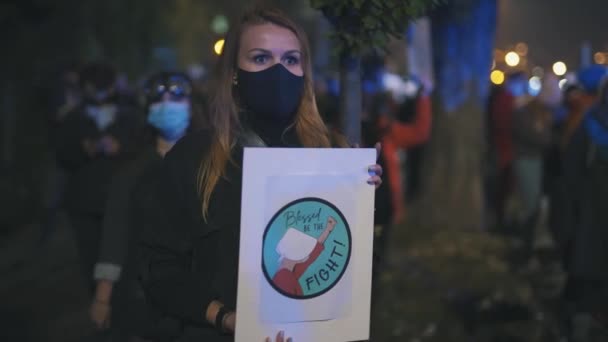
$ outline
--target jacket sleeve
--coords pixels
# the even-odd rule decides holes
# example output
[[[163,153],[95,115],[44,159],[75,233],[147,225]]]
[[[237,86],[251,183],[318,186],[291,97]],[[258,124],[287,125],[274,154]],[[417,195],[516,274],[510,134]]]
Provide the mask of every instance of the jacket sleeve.
[[[390,125],[388,133],[389,138],[399,147],[403,148],[407,148],[424,143],[428,140],[431,132],[432,116],[430,99],[422,95],[418,101],[418,111],[415,119],[413,123],[409,124],[394,122]]]
[[[154,193],[150,194],[148,207],[142,208],[143,216],[138,223],[144,225],[140,231],[140,277],[143,286],[153,306],[165,314],[176,318],[183,322],[198,325],[207,324],[205,317],[206,310],[211,301],[219,297],[212,278],[193,272],[193,257],[196,253],[193,242],[193,230],[204,231],[207,227],[201,227],[199,222],[194,222],[184,208],[184,187],[189,182],[184,182],[184,172],[195,177],[199,160],[194,153],[182,153],[189,148],[180,142],[172,150],[165,158],[160,168],[154,184],[150,184]]]
[[[112,281],[117,281],[126,258],[131,219],[131,196],[140,170],[138,166],[138,161],[134,161],[122,169],[113,177],[104,212],[104,217],[102,229],[102,237],[98,262],[95,267],[94,276],[95,279],[104,279]]]

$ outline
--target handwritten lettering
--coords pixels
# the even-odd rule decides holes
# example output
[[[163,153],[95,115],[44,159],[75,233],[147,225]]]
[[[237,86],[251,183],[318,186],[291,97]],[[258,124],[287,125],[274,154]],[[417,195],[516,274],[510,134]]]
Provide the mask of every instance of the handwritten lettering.
[[[309,224],[314,221],[321,222],[321,216],[322,208],[320,208],[316,211],[311,213],[303,213],[299,210],[295,211],[286,211],[283,215],[285,219],[286,227],[296,226],[299,224]]]

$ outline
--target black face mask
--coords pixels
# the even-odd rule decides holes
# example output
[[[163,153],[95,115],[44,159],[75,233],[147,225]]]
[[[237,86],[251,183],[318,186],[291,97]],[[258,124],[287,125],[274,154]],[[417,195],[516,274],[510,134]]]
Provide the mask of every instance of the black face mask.
[[[253,114],[263,116],[269,119],[284,121],[292,120],[301,102],[304,84],[304,77],[294,75],[281,64],[277,64],[267,69],[256,72],[250,72],[239,69],[237,77],[238,81],[237,88],[241,103],[246,109],[252,111]]]

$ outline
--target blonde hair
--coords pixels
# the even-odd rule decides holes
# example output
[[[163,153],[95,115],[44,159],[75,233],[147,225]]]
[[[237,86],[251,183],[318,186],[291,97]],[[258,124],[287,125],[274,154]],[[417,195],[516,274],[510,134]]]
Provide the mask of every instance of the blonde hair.
[[[242,127],[239,115],[239,110],[236,99],[236,92],[233,86],[233,78],[237,70],[237,60],[241,36],[245,29],[253,25],[260,25],[270,23],[288,29],[293,32],[300,42],[302,57],[302,65],[304,72],[304,89],[301,101],[294,122],[296,133],[302,145],[306,147],[331,147],[330,133],[320,116],[316,104],[313,87],[311,59],[309,45],[304,31],[288,18],[282,11],[273,8],[255,7],[243,15],[227,34],[223,51],[215,68],[213,92],[210,97],[208,120],[210,130],[213,134],[210,149],[201,162],[197,180],[199,196],[201,198],[203,219],[207,220],[211,196],[218,182],[225,174],[227,163],[231,161],[231,150],[236,144],[236,140]]]

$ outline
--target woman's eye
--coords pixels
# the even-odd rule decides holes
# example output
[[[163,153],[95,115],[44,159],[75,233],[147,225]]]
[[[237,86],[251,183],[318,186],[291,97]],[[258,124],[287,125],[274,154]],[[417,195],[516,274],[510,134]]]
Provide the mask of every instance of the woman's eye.
[[[256,64],[263,64],[267,62],[268,60],[268,56],[264,55],[257,55],[259,56],[255,56],[253,59]]]
[[[299,63],[299,59],[298,58],[293,56],[289,56],[288,58],[287,56],[285,60],[288,65],[297,65]]]

